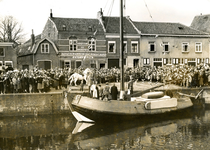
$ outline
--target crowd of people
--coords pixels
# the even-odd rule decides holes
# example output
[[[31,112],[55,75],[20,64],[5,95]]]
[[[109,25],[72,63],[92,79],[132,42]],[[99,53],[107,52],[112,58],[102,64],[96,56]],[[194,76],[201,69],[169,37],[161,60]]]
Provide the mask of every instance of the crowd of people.
[[[62,68],[57,68],[46,70],[41,69],[37,67],[37,66],[30,70],[26,70],[28,69],[22,70],[12,69],[7,71],[3,70],[0,71],[0,94],[9,93],[36,93],[49,92],[52,88],[59,89],[66,88],[69,84],[69,79],[72,74],[76,72],[82,75],[85,69],[81,68],[72,69],[68,68],[60,69]],[[175,65],[160,67],[153,67],[125,68],[124,73],[124,79],[127,83],[131,79],[140,81],[159,82],[165,83],[170,82],[177,85],[182,86],[189,87],[198,87],[210,85],[210,69],[208,65],[201,64],[197,66],[179,65]],[[88,85],[89,89],[93,83],[92,81],[97,84],[114,83],[120,81],[120,68],[114,68],[108,69],[102,68],[100,69],[91,69],[91,73],[89,74],[88,79],[83,81],[79,83]],[[69,86],[74,86],[73,84]]]

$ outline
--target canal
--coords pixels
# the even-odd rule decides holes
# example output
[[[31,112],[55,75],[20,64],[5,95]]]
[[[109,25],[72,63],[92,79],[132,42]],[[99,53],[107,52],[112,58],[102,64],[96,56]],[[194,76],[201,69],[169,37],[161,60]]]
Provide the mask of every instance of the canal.
[[[105,120],[104,123],[97,124],[78,123],[72,115],[51,115],[32,117],[20,116],[22,117],[10,117],[0,118],[0,150],[46,150],[50,149],[61,150],[75,150],[79,149],[86,150],[101,150],[105,149],[120,150],[141,149],[145,150],[158,149],[191,149],[195,150],[202,149],[209,149],[210,145],[210,109],[204,108],[195,108],[183,114],[176,115],[163,118],[161,116],[153,118],[149,117],[127,122],[114,123],[109,120]]]

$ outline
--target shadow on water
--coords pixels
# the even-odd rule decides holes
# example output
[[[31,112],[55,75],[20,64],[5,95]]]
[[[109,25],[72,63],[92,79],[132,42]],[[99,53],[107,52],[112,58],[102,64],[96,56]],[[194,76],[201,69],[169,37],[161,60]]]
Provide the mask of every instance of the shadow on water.
[[[203,146],[203,149],[207,148],[204,142],[208,143],[210,132],[210,110],[198,109],[192,109],[176,114],[162,115],[151,117],[150,116],[129,122],[116,122],[113,120],[106,120],[102,123],[89,124],[83,123],[78,123],[72,115],[55,115],[32,117],[4,118],[0,119],[0,149],[10,150],[11,149],[68,149],[72,150],[81,149],[92,149],[96,150],[103,149],[116,149],[120,150],[131,149],[195,149],[202,148],[198,146]]]
[[[0,122],[0,149],[9,149],[7,150],[16,149],[45,149],[46,147],[54,149],[57,146],[64,147],[68,147],[68,143],[70,142],[71,138],[71,133],[76,123],[76,121],[73,116],[69,115],[46,115],[48,116],[27,117],[21,116],[23,117],[16,117],[14,118],[10,117],[6,118],[6,117],[1,119]]]
[[[195,117],[199,117],[203,115],[205,110],[200,110],[191,109],[185,112],[181,112],[178,114],[162,115],[152,116],[154,117],[146,116],[143,118],[134,120],[131,122],[119,122],[109,121],[98,124],[91,125],[87,123],[80,124],[75,127],[79,132],[73,134],[73,138],[72,142],[76,145],[77,149],[89,149],[93,148],[98,149],[125,149],[136,148],[140,149],[144,147],[151,149],[151,145],[155,143],[155,140],[157,136],[165,139],[164,145],[167,144],[168,135],[169,136],[177,132],[178,129],[185,127],[191,124]],[[82,128],[86,126],[88,128]],[[81,127],[81,130],[77,128]]]

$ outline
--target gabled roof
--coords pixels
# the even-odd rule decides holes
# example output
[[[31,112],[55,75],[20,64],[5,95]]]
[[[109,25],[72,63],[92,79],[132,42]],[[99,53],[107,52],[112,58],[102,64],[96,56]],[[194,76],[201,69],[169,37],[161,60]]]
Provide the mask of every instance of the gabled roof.
[[[191,27],[197,30],[199,30],[205,32],[210,33],[210,14],[206,14],[208,15],[201,15],[195,16],[191,24]]]
[[[18,56],[26,55],[31,54],[32,54],[33,49],[34,45],[36,45],[37,42],[41,40],[41,35],[39,35],[35,36],[35,38],[34,44],[32,47],[31,40],[32,39],[30,39],[23,44],[18,46],[17,48]]]
[[[137,22],[133,21],[133,23],[136,27],[141,33],[142,34],[160,34],[177,35],[208,35],[208,34],[198,30],[196,30],[192,28],[179,23],[175,23],[161,22]]]
[[[39,37],[41,36],[38,36],[38,38],[35,38],[35,41],[34,46],[33,44],[32,46],[30,41],[32,40],[29,40],[25,43],[18,47],[18,56],[21,56],[35,54],[37,51],[39,46],[42,42],[46,40],[50,43],[51,43],[54,48],[54,49],[56,52],[57,54],[58,52],[58,50],[54,42],[53,43],[50,39],[46,38],[40,39]]]
[[[95,32],[97,29],[97,32],[103,32],[102,26],[100,24],[98,19],[92,19],[76,18],[63,18],[53,17],[49,19],[51,19],[54,23],[58,31],[64,31],[64,28],[66,28],[65,30],[69,32],[91,32],[89,31]]]
[[[106,27],[106,33],[119,33],[120,31],[120,17],[108,17],[104,16],[103,18],[105,29]],[[126,33],[129,34],[138,34],[138,32],[136,31],[131,23],[128,18],[124,17],[123,18],[123,30],[126,35]]]

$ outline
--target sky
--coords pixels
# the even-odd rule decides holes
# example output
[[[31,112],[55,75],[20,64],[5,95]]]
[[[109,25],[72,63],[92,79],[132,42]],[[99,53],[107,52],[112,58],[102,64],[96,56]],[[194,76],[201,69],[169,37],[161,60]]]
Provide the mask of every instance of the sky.
[[[18,22],[22,24],[24,31],[26,35],[26,40],[29,39],[33,29],[35,35],[41,34],[42,31],[50,15],[50,9],[52,9],[53,17],[72,18],[97,18],[97,12],[102,8],[105,16],[119,16],[119,12],[120,0],[0,0],[0,19],[6,16],[13,16]],[[125,5],[124,14],[125,16],[129,16],[134,21],[164,22],[171,22],[180,23],[189,26],[195,16],[202,14],[203,15],[210,14],[210,0],[123,0]]]

